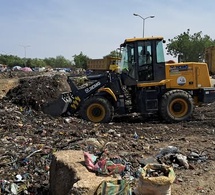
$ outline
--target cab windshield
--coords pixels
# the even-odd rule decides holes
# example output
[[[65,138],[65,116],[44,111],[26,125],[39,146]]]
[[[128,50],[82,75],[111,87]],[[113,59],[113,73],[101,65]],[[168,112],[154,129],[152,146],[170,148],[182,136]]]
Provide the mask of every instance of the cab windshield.
[[[127,51],[127,47],[123,47],[125,48],[121,48],[121,58],[120,67],[120,71],[122,71],[128,69],[128,60]]]
[[[122,54],[120,66],[120,71],[124,71],[124,70],[128,71],[132,66],[133,63],[134,65],[134,49],[133,44],[127,44],[126,46],[121,48],[121,56]]]

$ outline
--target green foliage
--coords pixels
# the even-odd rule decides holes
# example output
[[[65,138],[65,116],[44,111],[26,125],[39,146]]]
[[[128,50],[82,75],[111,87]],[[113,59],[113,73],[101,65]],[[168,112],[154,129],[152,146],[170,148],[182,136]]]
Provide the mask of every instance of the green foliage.
[[[0,53],[0,64],[4,64],[11,68],[14,66],[19,66],[23,67],[25,66],[33,68],[36,67],[44,67],[61,68],[71,68],[72,66],[73,65],[77,68],[80,68],[87,69],[87,62],[90,58],[86,55],[84,55],[81,51],[80,54],[76,55],[73,56],[74,60],[74,64],[71,63],[71,61],[67,59],[62,56],[58,56],[55,58],[52,57],[43,59],[33,58],[35,59],[27,58],[21,58],[16,56],[10,55],[1,55]],[[117,57],[121,56],[120,52],[115,51],[111,51],[107,56],[110,56]]]
[[[73,56],[74,58],[75,67],[78,68],[79,68],[87,69],[87,62],[89,59],[89,57],[85,55],[84,55],[81,51],[79,55],[75,55]]]
[[[202,36],[202,32],[201,31],[193,34],[193,35],[190,34],[190,30],[188,28],[187,32],[184,32],[177,36],[172,39],[168,39],[169,43],[167,44],[167,48],[166,48],[169,55],[171,55],[175,57],[182,55],[183,57],[183,61],[203,61],[204,59],[205,48],[209,47],[210,46],[215,45],[215,40],[213,40],[207,35]]]
[[[48,66],[49,66],[53,68],[67,68],[71,67],[71,62],[63,57],[64,56],[58,56],[55,58],[45,58],[44,61],[47,67]]]
[[[109,56],[114,57],[118,57],[121,58],[121,52],[118,50],[114,50],[110,52],[111,53],[107,55],[104,57]]]
[[[43,60],[47,66],[50,66],[54,68],[55,66],[56,68],[55,58],[46,58]]]
[[[55,62],[56,67],[63,68],[70,67],[71,66],[71,62],[63,57],[64,56],[57,56]]]
[[[10,55],[0,55],[0,64],[4,64],[8,66],[8,67],[19,66],[23,66],[25,63],[26,62],[22,59],[16,56]]]
[[[29,67],[33,68],[36,67],[45,67],[46,65],[45,61],[44,60],[35,58],[36,59],[28,59],[26,63],[26,66]]]
[[[0,64],[4,64],[11,68],[14,66],[19,66],[23,67],[25,66],[33,68],[34,67],[44,67],[49,66],[53,68],[70,68],[71,66],[71,62],[63,57],[64,56],[57,56],[56,58],[52,58],[38,59],[37,58],[33,59],[27,58],[28,59],[22,58],[20,58],[16,56],[10,55],[0,55]]]

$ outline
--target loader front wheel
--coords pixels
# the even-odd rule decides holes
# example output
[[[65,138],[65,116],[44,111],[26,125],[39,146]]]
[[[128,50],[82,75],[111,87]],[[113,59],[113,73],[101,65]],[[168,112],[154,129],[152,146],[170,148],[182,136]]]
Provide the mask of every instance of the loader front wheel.
[[[193,104],[193,100],[190,94],[185,91],[181,90],[173,90],[169,91],[162,96],[162,98],[160,106],[160,114],[162,118],[166,121],[170,123],[178,122],[187,120],[192,115],[194,107]]]
[[[81,108],[80,114],[82,118],[88,121],[94,122],[97,123],[107,123],[111,121],[113,117],[113,111],[111,103],[106,99],[102,97],[94,97],[90,98],[84,102]]]

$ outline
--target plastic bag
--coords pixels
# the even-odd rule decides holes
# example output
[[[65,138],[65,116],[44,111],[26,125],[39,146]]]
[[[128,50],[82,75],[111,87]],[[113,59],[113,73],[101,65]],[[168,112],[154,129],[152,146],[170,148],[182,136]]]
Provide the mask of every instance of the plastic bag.
[[[96,195],[132,195],[132,191],[129,183],[127,180],[112,180],[110,181],[102,181],[97,190],[95,194]]]
[[[94,171],[98,173],[106,175],[110,175],[118,173],[122,173],[125,169],[125,165],[120,164],[116,164],[111,161],[107,159],[98,159],[98,157],[94,155],[87,152],[84,152],[85,165],[89,170]]]

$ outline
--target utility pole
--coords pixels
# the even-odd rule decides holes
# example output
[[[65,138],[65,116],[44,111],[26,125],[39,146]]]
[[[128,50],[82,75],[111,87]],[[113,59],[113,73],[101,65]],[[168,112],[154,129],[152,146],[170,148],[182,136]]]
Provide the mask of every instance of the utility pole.
[[[24,48],[24,55],[25,67],[26,65],[26,51],[29,46],[30,48],[30,45],[19,45]]]

